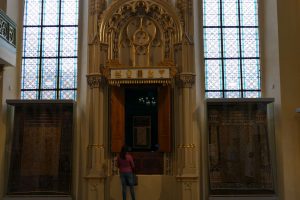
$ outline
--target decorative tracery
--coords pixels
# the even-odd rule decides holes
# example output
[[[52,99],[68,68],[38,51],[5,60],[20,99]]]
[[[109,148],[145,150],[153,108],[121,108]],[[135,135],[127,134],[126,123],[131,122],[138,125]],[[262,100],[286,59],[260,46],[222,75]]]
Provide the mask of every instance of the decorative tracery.
[[[117,49],[120,42],[118,37],[121,33],[121,32],[129,23],[133,18],[137,18],[141,19],[141,17],[146,20],[155,22],[157,29],[161,30],[161,36],[164,42],[164,54],[166,60],[172,59],[171,55],[171,51],[174,44],[180,41],[181,32],[181,26],[175,12],[173,16],[172,13],[173,11],[168,10],[161,5],[154,1],[146,1],[121,1],[112,5],[113,7],[106,12],[100,20],[99,25],[99,33],[110,33],[108,34],[102,34],[99,39],[103,43],[108,43],[112,49],[110,50],[111,54],[108,59],[118,59],[119,55]]]
[[[175,77],[176,66],[174,57],[175,53],[175,46],[182,42],[182,25],[175,8],[169,2],[154,0],[141,0],[137,1],[133,0],[127,1],[121,0],[112,3],[108,9],[102,13],[98,22],[99,44],[106,44],[108,48],[107,51],[106,59],[100,72],[107,78],[109,84],[117,85],[122,84],[170,84]]]

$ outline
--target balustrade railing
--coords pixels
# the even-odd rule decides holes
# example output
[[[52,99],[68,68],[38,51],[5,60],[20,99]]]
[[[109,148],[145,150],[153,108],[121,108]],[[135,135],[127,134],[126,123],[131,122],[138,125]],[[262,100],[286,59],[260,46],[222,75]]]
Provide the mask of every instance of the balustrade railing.
[[[16,47],[16,23],[11,20],[5,13],[4,11],[0,10],[0,38],[4,39],[6,41],[11,45],[14,47]]]

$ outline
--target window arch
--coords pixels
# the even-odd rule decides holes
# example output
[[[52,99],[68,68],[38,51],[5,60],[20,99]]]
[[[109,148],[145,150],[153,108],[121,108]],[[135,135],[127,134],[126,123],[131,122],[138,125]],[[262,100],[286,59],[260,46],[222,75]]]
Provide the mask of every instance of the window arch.
[[[21,99],[76,99],[77,81],[77,76],[78,22],[78,0],[25,0],[23,27],[22,71],[21,90]]]
[[[256,98],[261,96],[260,67],[259,37],[258,14],[258,5],[257,0],[203,0],[203,22],[204,44],[205,78],[205,83],[206,97],[211,98]]]

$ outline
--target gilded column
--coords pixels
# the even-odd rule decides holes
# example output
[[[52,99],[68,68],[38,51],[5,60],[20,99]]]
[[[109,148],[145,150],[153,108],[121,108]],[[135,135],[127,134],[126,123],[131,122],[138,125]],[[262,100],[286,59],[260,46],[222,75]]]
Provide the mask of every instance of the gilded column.
[[[177,161],[178,165],[176,178],[177,178],[179,190],[181,193],[179,194],[180,198],[178,199],[184,199],[191,200],[198,199],[197,191],[198,191],[197,183],[198,179],[197,163],[196,144],[197,144],[194,131],[195,131],[193,120],[193,109],[195,105],[194,89],[195,75],[192,73],[182,73],[178,75],[177,83],[179,87],[180,95],[179,103],[181,106],[179,113],[180,117],[180,131],[178,137],[177,144]]]
[[[106,0],[89,0],[89,33],[88,59],[89,67],[87,76],[88,90],[88,109],[87,107],[89,118],[88,123],[88,129],[86,133],[88,138],[88,143],[86,147],[87,158],[87,165],[82,167],[86,167],[86,172],[85,177],[87,181],[85,198],[88,200],[105,200],[105,181],[107,177],[107,162],[104,156],[105,151],[104,136],[105,127],[104,124],[104,116],[105,110],[104,106],[105,102],[104,96],[105,90],[105,82],[100,70],[101,63],[105,63],[105,53],[102,51],[99,39],[98,20],[101,14],[106,7]]]
[[[177,175],[178,199],[193,200],[199,199],[199,182],[197,160],[198,156],[196,151],[198,142],[195,132],[198,129],[195,127],[194,110],[196,109],[195,82],[194,43],[193,38],[193,21],[192,0],[177,0],[176,5],[180,13],[180,17],[183,28],[183,33],[181,47],[181,59],[177,61],[180,68],[179,71],[182,72],[178,74],[177,81],[179,96],[178,102],[180,107],[179,114],[180,131],[178,134],[178,139],[176,143],[177,147],[177,163],[179,164],[177,170]]]

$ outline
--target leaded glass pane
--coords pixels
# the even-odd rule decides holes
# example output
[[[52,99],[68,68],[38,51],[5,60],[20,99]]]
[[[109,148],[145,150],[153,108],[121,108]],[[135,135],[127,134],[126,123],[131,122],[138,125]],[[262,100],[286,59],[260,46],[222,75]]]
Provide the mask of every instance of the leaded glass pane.
[[[42,89],[55,89],[57,86],[57,59],[43,59],[42,70],[42,81],[41,86],[42,84]]]
[[[57,99],[56,91],[41,91],[41,98],[44,99]]]
[[[43,57],[54,57],[58,56],[58,43],[59,31],[58,27],[45,27],[43,30]]]
[[[78,24],[78,1],[70,0],[65,0],[63,1],[62,2],[62,17],[61,24],[66,25],[73,25]]]
[[[223,14],[222,18],[224,27],[225,26],[237,26],[238,24],[238,5],[237,0],[223,0],[222,2]]]
[[[221,90],[222,80],[222,67],[221,60],[206,60],[206,89],[209,90]]]
[[[76,98],[77,78],[77,67],[78,13],[78,0],[25,0],[25,7],[23,37],[22,81],[21,96],[26,99],[37,99]],[[61,94],[60,90],[65,90]]]
[[[204,50],[205,57],[210,58],[220,58],[221,56],[221,30],[218,28],[207,28],[205,29],[204,30],[204,43],[205,47]]]
[[[61,59],[61,63],[60,78],[60,87],[63,88],[76,88],[77,86],[76,80],[77,74],[76,65],[77,67],[77,59],[69,58],[71,59]]]
[[[36,91],[22,91],[21,94],[21,98],[24,99],[38,99],[38,92]]]
[[[40,28],[38,27],[25,27],[23,33],[23,57],[36,57],[40,56]]]
[[[204,0],[203,10],[204,16],[204,26],[218,26],[220,22],[219,20],[220,18],[220,10],[219,12],[220,5],[220,1],[218,0]]]
[[[225,92],[224,94],[224,98],[241,98],[241,92]]]
[[[223,96],[221,92],[217,91],[218,92],[207,92],[206,95],[207,98],[222,98]]]
[[[77,56],[77,51],[78,47],[77,44],[78,38],[78,34],[77,27],[65,27],[61,29],[61,39],[62,37],[61,45],[61,49],[60,47],[61,52],[61,56]]]
[[[56,25],[58,24],[59,16],[59,7],[60,5],[58,0],[44,0],[44,10],[43,17],[44,21],[43,24],[46,25]]]
[[[244,95],[242,95],[246,98],[260,98],[261,96],[261,92],[252,91],[250,92],[244,92]]]
[[[39,87],[39,82],[38,84],[39,78],[39,73],[38,75],[39,65],[39,59],[25,59],[27,60],[23,62],[22,67],[22,88],[31,89],[38,89]]]
[[[241,37],[242,43],[242,56],[245,57],[258,57],[259,55],[259,50],[258,29],[256,28],[242,28],[242,39]]]
[[[259,46],[258,13],[257,4],[257,0],[203,0],[203,20],[205,72],[205,78],[206,96],[212,98],[218,98],[218,96],[225,98],[252,97],[259,97],[261,89],[260,81]],[[222,16],[220,19],[220,13]]]
[[[260,76],[259,63],[257,59],[252,59],[254,60],[243,60],[243,86],[245,90],[259,90],[260,88]]]
[[[227,58],[235,58],[239,57],[239,39],[238,41],[239,36],[238,29],[234,28],[224,28],[223,30],[224,34],[223,39],[223,47],[224,57]]]
[[[241,25],[244,26],[258,26],[258,17],[257,0],[245,0],[241,1],[241,21]]]
[[[60,93],[60,98],[63,99],[76,99],[76,93],[72,90],[61,90]]]
[[[224,88],[227,90],[237,90],[241,89],[240,76],[240,71],[239,60],[225,60],[224,67]]]
[[[42,0],[25,0],[25,4],[24,9],[25,7],[24,18],[24,25],[35,25],[39,24],[41,19],[42,5]]]

